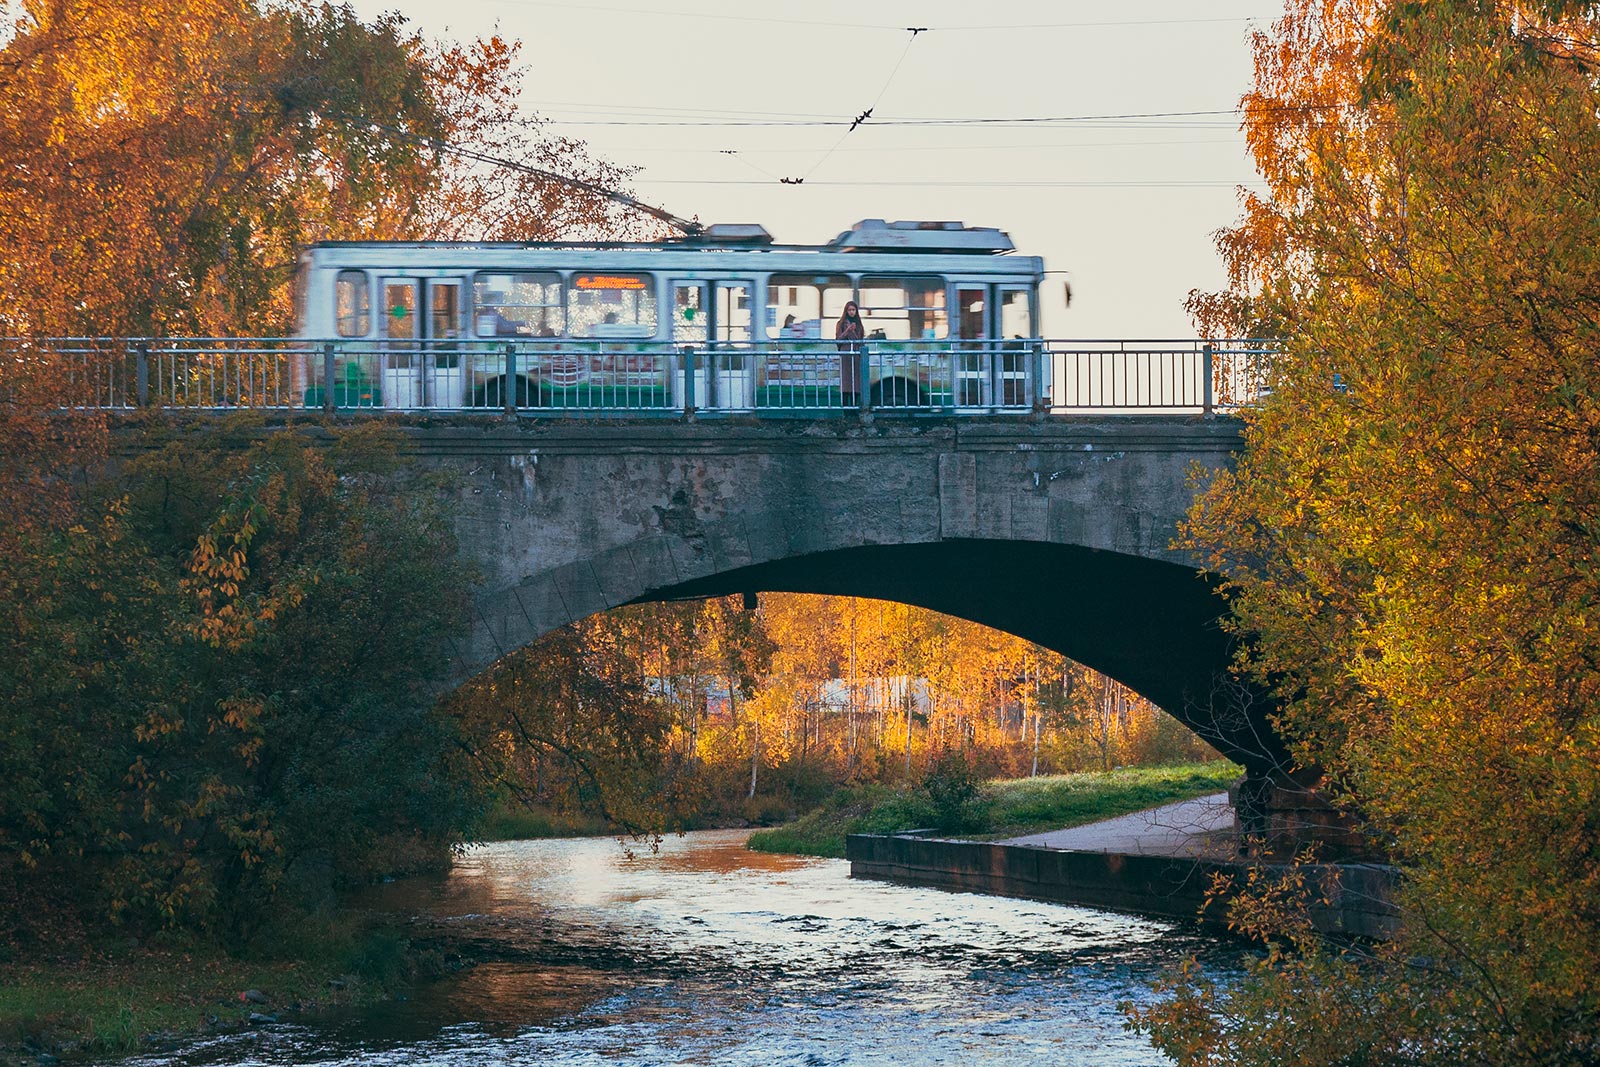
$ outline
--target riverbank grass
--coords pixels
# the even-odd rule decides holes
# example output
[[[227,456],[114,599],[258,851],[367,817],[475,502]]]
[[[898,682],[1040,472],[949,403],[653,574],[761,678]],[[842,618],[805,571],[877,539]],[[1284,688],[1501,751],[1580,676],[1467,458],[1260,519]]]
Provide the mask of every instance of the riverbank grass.
[[[754,833],[747,846],[755,850],[843,858],[846,835],[898,832],[932,827],[967,838],[993,839],[1077,826],[1222,791],[1242,775],[1242,768],[1223,760],[1202,763],[990,781],[955,814],[924,786],[894,787],[872,784],[839,789],[823,806],[784,826]]]
[[[532,839],[606,836],[617,832],[611,824],[599,816],[582,813],[563,814],[537,805],[523,805],[508,801],[499,803],[490,808],[478,827],[475,836],[478,841],[487,842]]]
[[[19,1055],[86,1053],[125,1054],[164,1040],[245,1027],[252,1013],[277,1017],[380,1000],[417,970],[409,945],[393,931],[381,928],[334,931],[329,941],[315,951],[297,944],[293,959],[240,959],[203,942],[177,947],[123,945],[0,964],[0,1065]]]

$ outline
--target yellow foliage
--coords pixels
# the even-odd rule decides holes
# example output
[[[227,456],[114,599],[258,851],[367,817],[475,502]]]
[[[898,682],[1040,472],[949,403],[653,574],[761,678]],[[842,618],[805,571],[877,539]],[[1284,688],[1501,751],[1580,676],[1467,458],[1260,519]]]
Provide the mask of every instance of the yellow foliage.
[[[1205,1010],[1245,1012],[1260,1031],[1212,1029],[1209,1041],[1189,1046],[1180,1026],[1159,1029],[1190,1062],[1585,1062],[1600,1052],[1600,918],[1592,907],[1600,877],[1599,647],[1589,620],[1600,597],[1600,379],[1593,353],[1600,349],[1600,228],[1591,181],[1600,170],[1600,92],[1595,75],[1597,23],[1590,7],[1562,2],[1390,4],[1292,0],[1282,21],[1256,37],[1256,87],[1245,99],[1248,140],[1271,194],[1246,198],[1244,220],[1220,240],[1234,288],[1193,302],[1197,314],[1286,333],[1290,341],[1270,398],[1248,416],[1248,450],[1237,470],[1213,483],[1187,533],[1228,578],[1238,629],[1252,640],[1243,665],[1286,697],[1282,720],[1304,762],[1320,764],[1407,869],[1405,935],[1370,969],[1346,967],[1333,956],[1289,963],[1232,1002],[1212,1002]],[[1328,1018],[1348,1022],[1345,1031],[1286,1052],[1294,1026],[1326,1027]],[[1404,966],[1406,956],[1441,961],[1422,975]],[[1333,976],[1346,986],[1317,993],[1310,984]]]

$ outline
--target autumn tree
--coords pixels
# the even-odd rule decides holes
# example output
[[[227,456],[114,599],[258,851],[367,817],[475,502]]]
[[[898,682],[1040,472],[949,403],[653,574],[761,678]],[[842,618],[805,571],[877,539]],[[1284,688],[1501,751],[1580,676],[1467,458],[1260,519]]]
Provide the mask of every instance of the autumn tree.
[[[236,422],[230,429],[174,442],[133,460],[86,505],[84,522],[64,530],[46,527],[25,535],[26,552],[0,560],[8,587],[28,589],[0,643],[0,893],[8,898],[7,922],[74,908],[139,929],[182,926],[243,944],[270,922],[319,905],[326,893],[395,866],[400,855],[440,855],[466,828],[478,802],[450,720],[432,713],[434,691],[447,667],[446,638],[463,617],[467,577],[456,563],[448,525],[429,513],[429,495],[394,492],[394,441],[376,426],[339,435],[330,446]]]
[[[0,331],[18,335],[277,335],[291,330],[290,284],[298,248],[317,239],[537,238],[625,235],[632,224],[624,208],[550,175],[565,173],[599,187],[621,186],[628,171],[590,158],[581,142],[546,135],[518,112],[518,46],[495,37],[467,44],[429,43],[392,13],[365,23],[346,6],[230,0],[25,0],[2,9],[12,14],[11,33],[0,53],[0,160],[9,178],[0,188]]]
[[[434,46],[427,52],[440,112],[451,117],[438,156],[440,184],[421,209],[419,233],[431,239],[515,241],[659,239],[673,234],[664,223],[598,191],[625,193],[636,169],[592,156],[583,140],[553,134],[538,116],[523,114],[518,100],[521,90],[520,44],[493,37],[468,44]],[[572,181],[554,180],[554,174]]]
[[[1238,631],[1251,637],[1243,667],[1282,698],[1281,728],[1406,870],[1400,937],[1363,958],[1316,943],[1290,924],[1298,953],[1277,952],[1233,990],[1192,983],[1141,1021],[1181,1064],[1421,1063],[1580,1064],[1600,1059],[1600,806],[1600,631],[1596,627],[1600,525],[1600,392],[1594,353],[1600,344],[1600,98],[1596,12],[1590,4],[1443,1],[1421,4],[1294,1],[1281,22],[1256,37],[1256,88],[1243,102],[1248,140],[1269,192],[1247,198],[1245,219],[1220,240],[1235,287],[1194,304],[1201,316],[1280,325],[1289,339],[1271,394],[1249,418],[1247,450],[1235,474],[1220,476],[1196,512],[1189,535],[1226,577]]]
[[[456,720],[477,778],[523,805],[569,813],[596,813],[620,829],[637,832],[654,831],[672,824],[684,805],[678,802],[681,762],[673,759],[671,708],[645,682],[623,628],[604,615],[562,628],[508,657],[449,696],[443,712]]]

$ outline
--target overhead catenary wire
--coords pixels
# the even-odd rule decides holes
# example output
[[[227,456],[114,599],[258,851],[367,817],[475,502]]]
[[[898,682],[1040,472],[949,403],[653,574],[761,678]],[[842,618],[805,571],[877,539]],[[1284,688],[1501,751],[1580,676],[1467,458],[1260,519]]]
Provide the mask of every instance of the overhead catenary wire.
[[[1217,179],[1135,180],[1110,179],[1008,180],[980,179],[875,179],[871,180],[822,180],[807,183],[819,187],[949,188],[1183,188],[1211,188],[1264,187],[1265,183],[1258,179],[1244,180]],[[640,185],[764,186],[771,183],[747,179],[641,178],[633,179]]]
[[[632,196],[577,178],[419,134],[362,119],[356,119],[368,127],[393,136],[465,158],[542,177],[593,193],[668,223],[687,235],[698,235],[704,229],[698,222],[684,219]],[[1255,185],[1260,182],[1220,180],[1154,180],[1146,181],[1077,179],[1045,180],[880,179],[876,180],[825,180],[812,184],[829,187],[986,188],[1230,188]],[[740,179],[635,178],[640,185],[658,185],[762,186],[771,182]]]
[[[1178,146],[1235,144],[1236,138],[1182,138],[1177,139],[985,144],[964,144],[893,146],[871,145],[853,147],[847,146],[838,149],[839,154],[896,154],[935,152],[991,152],[1021,150],[1030,151],[1114,148],[1145,148]],[[766,147],[750,150],[734,150],[700,147],[638,145],[616,147],[611,151],[627,154],[677,154],[686,155],[727,154],[786,155],[815,153],[815,148]]]
[[[889,127],[1039,126],[1138,122],[1145,125],[1124,128],[1232,128],[1257,116],[1264,117],[1296,112],[1320,112],[1335,111],[1351,106],[1342,104],[1262,106],[1181,111],[1042,116],[888,117],[873,117],[872,125]],[[855,120],[834,118],[803,119],[559,119],[541,118],[540,123],[553,125],[668,127],[850,127]]]
[[[872,103],[851,122],[832,147],[817,160],[806,174],[795,180],[781,180],[785,184],[798,185],[813,176],[838,149],[845,139],[870,118],[899,71],[912,45],[920,34],[927,31],[925,27],[904,27],[905,31],[909,34],[903,49]]]
[[[415,133],[363,119],[356,119],[368,127],[398,138],[470,159],[552,180],[602,197],[665,222],[689,237],[703,233],[703,226],[696,221],[683,219],[666,210],[644,202],[627,194],[578,178],[532,165],[510,160],[436,138]],[[348,119],[352,116],[340,115],[338,117]]]
[[[718,149],[717,154],[728,156],[732,158],[772,180],[783,181],[781,176],[763,168],[745,158],[742,152],[732,149]]]
[[[1212,180],[1107,180],[1085,179],[1041,180],[882,179],[814,181],[814,185],[839,187],[968,188],[1230,188],[1260,184],[1254,181]],[[532,174],[598,195],[668,223],[685,234],[699,234],[704,227],[628,195],[581,179],[423,135],[356,118],[373,129],[472,160]],[[1164,119],[1229,115],[1236,118],[1246,109],[1038,117],[875,120],[873,125],[968,125],[1014,123],[1102,123],[1107,121]],[[781,177],[744,158],[739,150],[719,149],[769,179],[761,182],[745,179],[635,178],[640,185],[757,186],[774,180],[788,185],[800,185],[806,178]],[[1345,106],[1311,104],[1253,108],[1259,112],[1307,112],[1337,110]],[[753,123],[761,125],[846,125],[841,141],[862,124],[860,116],[853,124],[840,120],[793,123]],[[921,29],[903,28],[912,34],[879,94],[880,101]],[[813,172],[840,147],[837,141],[808,173]],[[1098,124],[1087,128],[1152,129],[1166,126],[1110,127]],[[869,118],[877,102],[863,114]],[[709,125],[713,123],[686,123],[690,125]],[[530,124],[549,123],[542,119]]]
[[[678,20],[702,20],[879,31],[903,31],[906,27],[897,24],[797,18],[711,12],[680,11],[638,7],[561,2],[557,0],[490,0],[508,6],[637,15]],[[1262,20],[1258,15],[1137,19],[1086,20],[1025,23],[974,23],[921,27],[924,31],[997,32],[1020,30],[1115,28],[1223,23],[1246,23]]]

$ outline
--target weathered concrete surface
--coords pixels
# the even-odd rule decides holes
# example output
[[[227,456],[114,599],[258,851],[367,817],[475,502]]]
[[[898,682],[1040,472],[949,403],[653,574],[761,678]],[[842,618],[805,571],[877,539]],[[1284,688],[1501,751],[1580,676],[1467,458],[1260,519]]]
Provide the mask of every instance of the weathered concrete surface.
[[[1193,496],[1193,474],[1225,467],[1241,444],[1239,425],[1227,420],[1146,417],[1096,420],[1003,419],[663,421],[524,420],[513,424],[426,420],[403,426],[418,467],[439,476],[451,498],[462,549],[484,572],[473,634],[457,651],[462,678],[560,625],[632,601],[759,591],[836,593],[904,601],[971,619],[1039,642],[1128,684],[1180,718],[1231,757],[1265,772],[1283,755],[1260,710],[1238,704],[1223,683],[1230,645],[1215,623],[1222,606],[1190,557],[1171,544]]]
[[[1242,862],[1136,852],[1059,850],[1030,845],[948,840],[906,835],[850,835],[846,844],[853,877],[1094,907],[1172,919],[1225,923],[1227,891],[1208,907],[1207,897],[1218,877],[1232,877],[1234,885],[1243,884],[1249,868]],[[1370,938],[1393,936],[1398,913],[1392,902],[1396,875],[1392,868],[1368,864],[1324,864],[1306,868],[1310,917],[1315,928],[1323,933]],[[1271,878],[1284,874],[1287,868],[1267,863],[1257,872]]]

